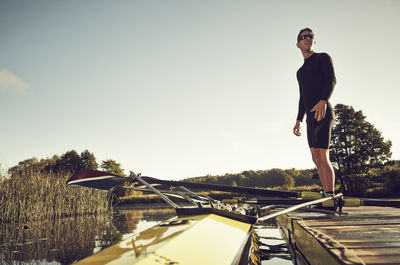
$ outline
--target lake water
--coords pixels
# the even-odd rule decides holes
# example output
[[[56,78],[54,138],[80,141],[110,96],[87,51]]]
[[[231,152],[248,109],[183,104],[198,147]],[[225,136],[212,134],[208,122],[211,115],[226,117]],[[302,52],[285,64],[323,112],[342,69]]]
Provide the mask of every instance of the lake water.
[[[142,231],[155,225],[165,219],[175,216],[175,210],[170,208],[150,209],[141,209],[124,207],[120,207],[109,214],[95,217],[91,216],[71,218],[66,218],[56,221],[45,221],[14,225],[3,225],[0,229],[0,265],[69,265],[120,241],[128,238]],[[283,242],[276,227],[270,226],[266,229],[260,227],[256,229],[258,234],[262,237],[261,242],[266,245],[262,248],[268,248],[268,246],[281,246]],[[261,265],[270,264],[290,265],[294,264],[289,260],[289,254],[281,253],[274,253],[263,261]],[[284,247],[278,249],[285,250]]]

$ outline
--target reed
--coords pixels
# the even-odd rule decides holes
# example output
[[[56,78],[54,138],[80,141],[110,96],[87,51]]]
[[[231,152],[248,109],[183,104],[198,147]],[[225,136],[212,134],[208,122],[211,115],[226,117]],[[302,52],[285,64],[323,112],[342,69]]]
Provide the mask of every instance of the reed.
[[[97,214],[105,212],[109,209],[110,205],[107,192],[87,188],[68,186],[65,184],[70,174],[64,174],[42,173],[27,169],[6,177],[4,173],[0,176],[0,223],[11,222],[26,222],[34,220],[49,219],[55,219],[68,216],[75,216],[87,214]]]

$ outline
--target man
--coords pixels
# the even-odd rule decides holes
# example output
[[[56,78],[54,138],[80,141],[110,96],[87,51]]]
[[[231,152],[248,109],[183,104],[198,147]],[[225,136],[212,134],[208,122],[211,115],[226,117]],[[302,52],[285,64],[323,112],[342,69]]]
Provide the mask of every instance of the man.
[[[300,96],[296,123],[293,129],[293,133],[297,136],[301,135],[300,131],[301,125],[304,115],[306,115],[307,137],[313,160],[317,168],[325,193],[334,193],[334,189],[335,177],[333,168],[329,158],[329,147],[332,127],[334,122],[334,112],[332,107],[328,101],[333,91],[336,81],[334,70],[330,56],[325,53],[318,53],[314,52],[315,41],[314,34],[311,29],[305,28],[300,31],[297,37],[297,46],[300,50],[304,58],[304,63],[301,68],[297,71],[297,79],[299,84]]]

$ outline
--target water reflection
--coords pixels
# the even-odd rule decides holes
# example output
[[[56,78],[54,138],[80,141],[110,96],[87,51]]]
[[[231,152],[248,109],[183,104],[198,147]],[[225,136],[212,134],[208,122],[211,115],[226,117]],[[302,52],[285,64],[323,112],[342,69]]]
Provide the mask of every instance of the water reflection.
[[[2,225],[0,229],[0,264],[19,264],[23,265],[40,264],[55,264],[68,265],[73,263],[122,240],[153,225],[162,220],[175,215],[175,211],[171,209],[125,209],[121,208],[107,215],[70,218],[65,218],[54,222],[46,221],[15,225]]]
[[[9,265],[69,265],[88,256],[116,243],[132,237],[136,234],[168,218],[175,216],[175,210],[170,208],[152,209],[139,209],[122,207],[107,215],[66,218],[53,222],[49,221],[35,222],[17,225],[1,225],[0,230],[0,264]],[[256,227],[256,231],[260,238],[260,251],[263,258],[262,265],[273,264],[292,265],[290,257],[274,222],[266,226]]]

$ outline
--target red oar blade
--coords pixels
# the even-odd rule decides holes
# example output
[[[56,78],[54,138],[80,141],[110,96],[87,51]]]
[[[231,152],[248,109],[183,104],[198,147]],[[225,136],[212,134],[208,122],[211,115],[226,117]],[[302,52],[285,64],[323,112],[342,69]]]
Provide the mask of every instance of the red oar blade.
[[[108,190],[125,182],[127,179],[126,177],[122,177],[111,173],[94,170],[88,169],[81,169],[67,181],[67,185],[75,185],[87,187],[104,190]]]

